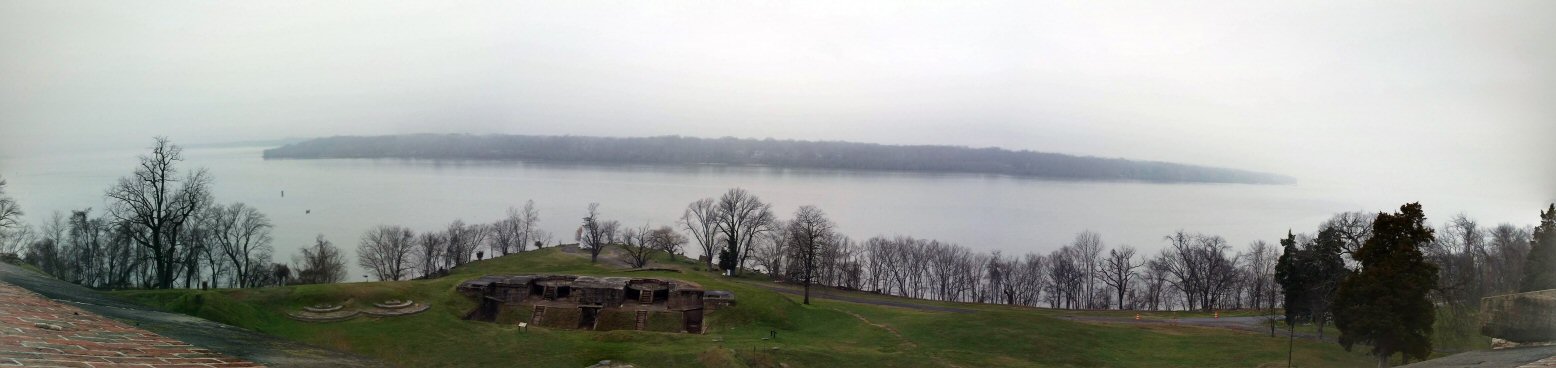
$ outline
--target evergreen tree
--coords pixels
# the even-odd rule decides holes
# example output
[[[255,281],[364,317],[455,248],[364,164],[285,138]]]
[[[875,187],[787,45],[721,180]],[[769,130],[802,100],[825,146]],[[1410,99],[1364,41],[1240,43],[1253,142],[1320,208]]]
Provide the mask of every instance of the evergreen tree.
[[[1341,233],[1333,227],[1321,230],[1319,234],[1300,254],[1298,267],[1305,274],[1306,284],[1304,300],[1307,304],[1308,315],[1318,328],[1318,336],[1322,339],[1324,335],[1324,327],[1329,320],[1336,293],[1340,285],[1350,274],[1341,255],[1345,242]]]
[[[1556,204],[1552,204],[1549,210],[1541,212],[1541,220],[1531,237],[1531,247],[1525,262],[1524,273],[1520,288],[1521,292],[1556,289]]]
[[[1336,324],[1341,331],[1340,344],[1349,350],[1358,343],[1371,345],[1380,367],[1387,366],[1387,358],[1396,352],[1423,360],[1430,354],[1435,309],[1427,295],[1437,282],[1437,267],[1424,259],[1421,248],[1434,240],[1434,231],[1425,224],[1425,215],[1419,203],[1402,205],[1400,212],[1392,214],[1380,213],[1374,223],[1374,235],[1354,254],[1361,267],[1360,271],[1341,282],[1334,309]]]
[[[1304,292],[1307,288],[1298,265],[1301,251],[1297,247],[1295,235],[1288,231],[1288,236],[1280,241],[1283,251],[1276,264],[1276,279],[1284,291],[1284,300],[1285,320],[1288,325],[1292,325],[1308,317],[1306,308],[1307,304],[1303,298]]]

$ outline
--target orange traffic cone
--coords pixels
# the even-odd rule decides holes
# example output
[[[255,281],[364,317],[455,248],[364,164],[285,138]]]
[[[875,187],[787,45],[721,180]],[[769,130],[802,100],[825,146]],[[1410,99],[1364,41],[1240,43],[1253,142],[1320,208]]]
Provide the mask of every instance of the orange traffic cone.
[[[1135,320],[1141,320],[1141,316],[1138,312],[1135,316]]]

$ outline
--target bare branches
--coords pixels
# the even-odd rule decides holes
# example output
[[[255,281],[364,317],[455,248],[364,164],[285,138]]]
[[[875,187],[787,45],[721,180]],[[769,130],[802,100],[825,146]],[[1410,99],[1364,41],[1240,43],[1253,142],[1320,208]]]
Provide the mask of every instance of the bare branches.
[[[398,226],[381,225],[364,233],[357,250],[359,265],[373,274],[379,281],[397,281],[409,276],[414,268],[412,264],[416,246],[416,236],[411,230]]]
[[[809,290],[817,275],[817,270],[822,266],[818,263],[818,258],[825,248],[831,245],[840,237],[835,231],[835,224],[817,207],[807,205],[801,207],[795,212],[794,219],[788,222],[789,237],[796,260],[801,268],[798,278],[804,286],[804,304],[809,304]]]
[[[213,236],[215,246],[234,268],[238,287],[247,287],[255,264],[267,266],[270,261],[271,224],[267,216],[253,208],[241,203],[234,203],[228,206],[216,206],[211,208],[209,213],[208,230]]]
[[[742,188],[734,188],[725,193],[715,204],[717,229],[726,245],[719,258],[720,268],[737,275],[749,256],[749,249],[756,238],[762,234],[773,230],[772,226],[775,218],[770,206]]]
[[[510,207],[505,218],[498,221],[490,226],[490,249],[494,256],[504,255],[525,251],[530,242],[538,237],[536,226],[539,220],[539,214],[532,200],[528,200],[522,209]]]
[[[205,170],[195,170],[180,180],[175,176],[178,172],[175,165],[182,160],[181,149],[164,137],[158,137],[150,154],[141,156],[139,166],[130,176],[123,177],[104,194],[109,199],[109,212],[118,222],[134,227],[132,239],[137,243],[151,252],[155,273],[155,286],[161,288],[171,288],[182,263],[178,262],[179,241],[177,235],[187,221],[210,201],[208,190],[211,179]]]
[[[20,217],[24,214],[14,199],[5,194],[5,189],[7,182],[2,178],[0,178],[0,242],[3,242],[11,233],[20,226]]]
[[[1135,249],[1126,245],[1116,249],[1109,250],[1108,255],[1103,261],[1101,269],[1101,277],[1104,283],[1115,290],[1118,309],[1125,309],[1125,295],[1131,283],[1131,279],[1135,276],[1135,270],[1144,264],[1134,262]]]
[[[293,261],[298,264],[296,279],[297,284],[337,283],[346,279],[346,271],[345,262],[339,248],[334,245],[321,234],[316,237],[315,245],[303,249],[301,254]]]
[[[656,250],[649,242],[649,238],[651,231],[648,223],[638,228],[628,228],[623,230],[621,236],[622,242],[621,247],[626,253],[630,266],[634,268],[642,268],[647,264],[652,253]]]
[[[599,219],[598,203],[591,203],[588,207],[587,216],[583,218],[583,223],[577,231],[575,238],[579,241],[579,246],[590,252],[591,258],[591,263],[597,262],[599,254],[609,245],[618,241],[619,222]]]
[[[719,228],[719,212],[714,199],[706,198],[691,202],[684,211],[679,224],[688,231],[701,248],[706,270],[711,270],[721,244],[719,240],[720,235]]]

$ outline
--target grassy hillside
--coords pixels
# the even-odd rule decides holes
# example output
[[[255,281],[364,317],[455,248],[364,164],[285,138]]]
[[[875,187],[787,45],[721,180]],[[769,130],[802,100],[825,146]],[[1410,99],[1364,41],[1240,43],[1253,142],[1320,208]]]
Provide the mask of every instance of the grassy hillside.
[[[1239,331],[1184,326],[1083,323],[1058,318],[1075,312],[1001,306],[922,302],[974,310],[970,313],[936,312],[825,300],[802,306],[798,298],[765,289],[756,281],[724,278],[701,272],[630,272],[589,264],[586,256],[561,252],[553,248],[473,263],[436,280],[298,286],[255,289],[126,291],[119,294],[159,308],[194,315],[313,344],[355,352],[408,366],[501,366],[582,367],[604,359],[629,362],[642,367],[815,367],[860,366],[926,367],[937,366],[988,367],[1106,366],[1113,367],[1151,367],[1174,366],[1212,367],[1285,366],[1287,340]],[[513,274],[541,272],[598,275],[643,275],[696,281],[711,289],[734,290],[741,304],[709,314],[707,335],[629,331],[582,331],[535,328],[523,331],[510,324],[463,321],[459,318],[476,304],[453,291],[458,282],[487,274]],[[407,297],[433,305],[431,310],[418,315],[385,319],[360,318],[343,322],[320,324],[291,321],[284,313],[310,304],[351,300],[358,305]],[[1297,365],[1315,367],[1370,366],[1374,362],[1362,353],[1346,353],[1333,343],[1296,342]],[[763,340],[772,329],[778,331],[777,340]]]

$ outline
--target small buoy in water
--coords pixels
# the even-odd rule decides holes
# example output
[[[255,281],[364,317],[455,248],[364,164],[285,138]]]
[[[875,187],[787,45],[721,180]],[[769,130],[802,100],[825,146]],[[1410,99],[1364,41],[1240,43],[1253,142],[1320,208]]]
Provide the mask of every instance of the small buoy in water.
[[[280,190],[281,197],[285,197],[285,192],[283,189],[281,192]]]
[[[311,214],[311,210],[305,210],[305,214]]]

